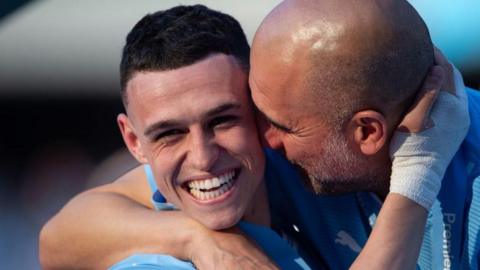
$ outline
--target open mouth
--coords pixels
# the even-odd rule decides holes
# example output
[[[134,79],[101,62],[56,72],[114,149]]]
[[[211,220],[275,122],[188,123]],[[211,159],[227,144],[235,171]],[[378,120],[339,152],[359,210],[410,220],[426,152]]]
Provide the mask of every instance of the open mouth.
[[[197,180],[190,181],[184,184],[185,189],[195,198],[201,201],[205,201],[214,199],[221,196],[231,190],[234,185],[236,178],[237,180],[238,170],[232,170],[221,175],[209,179]]]

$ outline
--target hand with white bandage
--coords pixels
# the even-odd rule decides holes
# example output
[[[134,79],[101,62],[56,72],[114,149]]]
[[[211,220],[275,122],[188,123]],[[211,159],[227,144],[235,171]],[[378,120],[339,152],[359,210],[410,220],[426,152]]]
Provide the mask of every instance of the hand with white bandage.
[[[463,81],[459,71],[444,58],[440,51],[436,50],[435,55],[437,65],[431,68],[431,73],[436,75],[430,78],[431,83],[424,83],[423,88],[419,93],[415,102],[400,124],[392,139],[390,146],[390,155],[392,159],[392,170],[390,188],[390,192],[399,194],[416,202],[428,210],[433,204],[440,189],[442,180],[447,167],[466,135],[470,124],[468,110],[467,98]],[[443,86],[441,91],[431,86],[439,84],[437,80],[443,80]],[[428,96],[432,99],[438,98],[432,107],[432,102],[424,96]]]
[[[365,269],[364,265],[369,265],[368,269],[417,269],[417,263],[428,213],[438,194],[444,174],[449,163],[457,151],[469,128],[469,118],[466,94],[462,78],[458,72],[437,50],[435,57],[437,64],[431,68],[414,103],[399,125],[390,143],[390,153],[392,160],[392,170],[390,188],[390,192],[385,199],[369,238],[366,244],[350,269]]]

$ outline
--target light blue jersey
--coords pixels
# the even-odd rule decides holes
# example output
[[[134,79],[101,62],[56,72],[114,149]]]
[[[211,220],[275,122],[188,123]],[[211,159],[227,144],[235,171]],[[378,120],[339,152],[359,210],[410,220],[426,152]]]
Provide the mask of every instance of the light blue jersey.
[[[264,251],[281,269],[302,270],[312,269],[298,254],[298,252],[276,233],[271,229],[266,227],[245,222],[240,222],[238,225],[240,229],[257,242],[257,243]],[[171,256],[162,254],[136,254],[110,267],[110,270],[152,270],[156,269],[179,270],[192,270],[196,268],[191,262],[183,261]],[[153,193],[152,198],[152,202],[156,210],[161,211],[176,210],[175,206],[167,202],[158,189],[151,170],[149,166],[145,166],[145,170],[150,187]],[[265,170],[272,170],[273,168]]]
[[[267,162],[276,164],[282,171],[267,171],[268,187],[273,219],[274,229],[285,232],[290,239],[301,247],[300,254],[309,263],[308,258],[321,259],[329,269],[348,269],[366,242],[382,204],[374,194],[361,192],[348,194],[341,196],[317,196],[304,190],[295,171],[284,158],[269,150]],[[417,268],[424,270],[453,269],[479,269],[480,231],[480,92],[467,89],[471,126],[466,138],[447,169],[437,201],[430,211]]]
[[[307,263],[313,269],[348,269],[364,246],[374,224],[382,203],[374,194],[366,192],[351,193],[340,196],[318,196],[304,189],[297,171],[285,158],[271,150],[266,150],[266,158],[267,162],[265,176],[267,183],[272,219],[272,228],[293,246],[304,259],[297,266]],[[422,270],[455,269],[479,269],[480,231],[480,92],[467,89],[471,126],[466,138],[447,169],[438,199],[429,214],[424,238],[418,262],[418,268]],[[160,269],[160,268],[148,268],[153,259],[159,259],[163,263],[172,261],[172,268],[161,268],[164,269],[195,269],[188,261],[176,267],[179,260],[169,256],[159,255],[147,255],[147,257],[131,257],[111,268],[115,270],[124,269]],[[248,234],[258,241],[262,248],[268,250],[269,236],[265,237],[265,246],[261,242],[261,236],[271,233],[283,248],[285,241],[279,239],[277,234],[270,229],[250,224],[257,235],[242,227]],[[161,195],[157,191],[152,198],[159,203],[156,207],[160,209],[168,209],[173,206],[161,202]],[[293,254],[289,260],[294,262],[298,255],[287,245],[287,254]],[[301,269],[288,266],[279,264],[282,269]],[[274,252],[266,254],[274,258]],[[146,268],[141,268],[144,262]]]

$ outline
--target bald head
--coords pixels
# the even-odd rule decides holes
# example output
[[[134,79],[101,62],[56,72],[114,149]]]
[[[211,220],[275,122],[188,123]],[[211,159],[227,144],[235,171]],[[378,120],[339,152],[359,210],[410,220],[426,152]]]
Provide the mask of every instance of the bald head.
[[[385,115],[394,125],[415,94],[433,61],[433,49],[428,31],[422,19],[408,2],[401,0],[322,0],[312,1],[288,0],[283,2],[268,15],[257,32],[252,48],[252,82],[258,85],[253,90],[265,95],[276,95],[271,100],[284,107],[293,110],[297,107],[304,113],[323,114],[326,120],[339,126],[356,112],[366,109],[373,109]]]

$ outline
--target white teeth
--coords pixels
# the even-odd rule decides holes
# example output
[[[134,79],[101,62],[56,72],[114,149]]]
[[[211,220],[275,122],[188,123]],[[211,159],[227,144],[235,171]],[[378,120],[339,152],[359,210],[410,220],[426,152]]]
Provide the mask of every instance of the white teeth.
[[[212,179],[212,186],[217,187],[218,187],[222,184],[219,179],[219,178],[216,177]]]
[[[205,183],[205,187],[206,189],[210,189],[214,187],[213,184],[212,180],[207,180],[203,183]]]
[[[233,185],[233,177],[235,176],[235,172],[231,171],[220,176],[209,179],[192,181],[189,182],[188,185],[190,193],[196,198],[200,200],[209,200],[220,196],[229,190],[230,190]]]
[[[188,187],[192,189],[212,189],[217,188],[224,184],[229,182],[233,177],[234,176],[234,172],[230,172],[223,175],[209,179],[201,180],[191,181],[188,183]]]

